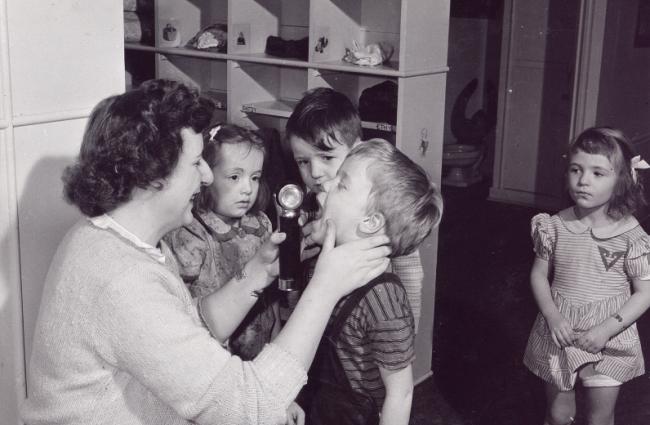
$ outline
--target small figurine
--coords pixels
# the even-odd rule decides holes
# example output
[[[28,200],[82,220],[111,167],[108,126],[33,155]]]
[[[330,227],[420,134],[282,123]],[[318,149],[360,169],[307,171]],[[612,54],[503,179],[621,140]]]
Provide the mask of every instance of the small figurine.
[[[318,39],[317,45],[315,47],[315,51],[319,53],[323,53],[328,44],[328,40],[326,37],[322,36]]]
[[[239,32],[239,34],[237,40],[237,45],[246,45],[246,41],[243,32]]]

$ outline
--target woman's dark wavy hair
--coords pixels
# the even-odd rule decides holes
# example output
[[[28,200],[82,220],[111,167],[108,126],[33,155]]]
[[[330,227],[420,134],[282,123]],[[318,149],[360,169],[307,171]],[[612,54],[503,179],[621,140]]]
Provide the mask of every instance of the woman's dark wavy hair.
[[[221,146],[225,144],[247,144],[250,150],[255,149],[260,150],[264,156],[266,162],[266,148],[263,140],[256,132],[237,125],[229,124],[217,124],[204,132],[204,144],[203,157],[212,171],[219,164],[220,156]],[[249,212],[255,214],[264,210],[270,200],[271,195],[264,174],[260,180],[257,197]],[[202,186],[201,191],[195,202],[195,209],[202,213],[209,211],[215,203],[209,186]],[[210,130],[218,128],[213,138],[210,134]]]
[[[608,215],[614,218],[620,218],[634,213],[646,205],[646,201],[640,176],[634,181],[632,174],[631,160],[635,155],[630,141],[620,130],[608,127],[593,127],[583,131],[569,147],[569,159],[579,151],[591,154],[598,154],[606,156],[613,165],[618,177],[608,209]]]
[[[162,180],[170,176],[178,161],[183,145],[180,133],[186,127],[200,134],[209,125],[215,107],[210,100],[200,97],[196,91],[178,82],[158,79],[144,82],[136,89],[102,100],[94,109],[89,117],[76,163],[66,168],[63,175],[64,193],[67,200],[78,207],[83,214],[92,217],[107,213],[130,200],[134,189],[162,189]]]

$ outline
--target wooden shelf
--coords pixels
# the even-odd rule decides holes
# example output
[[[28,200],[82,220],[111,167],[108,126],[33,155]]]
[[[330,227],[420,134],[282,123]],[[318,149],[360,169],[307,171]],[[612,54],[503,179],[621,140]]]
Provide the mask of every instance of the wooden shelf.
[[[297,59],[281,58],[265,54],[266,53],[256,53],[254,54],[228,54],[228,59],[243,62],[266,64],[271,65],[291,67],[302,68],[310,68],[310,62]]]
[[[321,62],[311,62],[294,59],[279,58],[262,53],[250,54],[228,54],[178,47],[157,47],[135,43],[125,43],[125,49],[132,50],[147,51],[165,55],[174,55],[207,59],[224,60],[232,60],[240,62],[272,65],[299,68],[307,68],[321,70],[327,70],[357,74],[390,77],[410,77],[449,72],[448,66],[433,67],[426,69],[399,71],[397,62],[390,62],[384,65],[376,66],[360,66],[348,63],[341,60]]]
[[[296,105],[298,100],[282,99],[275,100],[242,104],[241,111],[248,114],[256,114],[284,118],[289,118]]]

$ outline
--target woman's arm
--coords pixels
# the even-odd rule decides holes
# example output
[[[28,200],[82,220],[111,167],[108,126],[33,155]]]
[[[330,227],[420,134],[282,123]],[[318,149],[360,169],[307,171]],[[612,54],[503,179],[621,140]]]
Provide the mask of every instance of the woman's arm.
[[[576,346],[590,353],[601,352],[608,340],[621,332],[636,321],[650,306],[650,280],[633,279],[633,284],[634,292],[628,301],[622,306],[620,310],[599,324],[590,329],[579,337],[576,342]]]
[[[572,328],[568,322],[561,314],[557,308],[552,298],[548,277],[549,273],[549,262],[536,256],[530,274],[532,292],[539,309],[545,319],[551,333],[554,344],[559,347],[563,348],[572,345],[575,336]]]
[[[313,359],[316,349],[334,306],[340,298],[378,276],[388,268],[389,261],[387,257],[391,250],[385,245],[389,240],[387,236],[376,236],[347,243],[334,248],[335,231],[334,224],[328,220],[326,235],[313,277],[301,297],[294,311],[274,341],[278,345],[295,356],[308,369]]]
[[[391,251],[386,245],[389,239],[385,236],[377,236],[348,243],[334,248],[334,224],[330,223],[327,228],[327,233],[314,275],[291,316],[274,341],[283,349],[291,353],[308,368],[312,361],[316,348],[336,302],[343,296],[381,274],[388,266],[387,256]],[[233,279],[219,290],[200,300],[203,318],[216,339],[223,341],[233,332],[256,301],[255,291],[259,291],[269,284],[278,274],[277,245],[284,239],[284,235],[275,233],[270,239],[246,265],[241,279]]]
[[[412,368],[410,364],[406,367],[399,370],[388,370],[379,366],[380,375],[386,389],[386,396],[382,407],[380,425],[408,425],[410,415],[413,393],[413,383]]]

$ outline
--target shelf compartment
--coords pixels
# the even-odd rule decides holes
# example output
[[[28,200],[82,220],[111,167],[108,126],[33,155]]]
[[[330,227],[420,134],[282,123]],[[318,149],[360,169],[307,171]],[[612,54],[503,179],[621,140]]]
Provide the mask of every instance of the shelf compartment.
[[[295,105],[307,89],[307,70],[302,68],[288,67],[245,62],[229,61],[229,79],[231,89],[229,99],[229,118],[235,123],[251,127],[257,127],[256,121],[262,116],[286,119],[291,113]]]
[[[164,78],[178,81],[198,89],[202,92],[227,92],[227,60],[209,60],[212,58],[204,58],[188,57],[183,55],[163,54],[157,54],[156,58],[157,74],[159,78]]]
[[[158,48],[167,48],[182,47],[201,30],[213,24],[228,24],[228,0],[175,0],[173,1],[157,1],[155,10],[156,20],[156,28],[155,43]]]
[[[328,87],[344,94],[358,107],[360,97],[363,91],[368,88],[379,84],[387,80],[392,81],[399,85],[402,79],[398,78],[390,78],[380,75],[364,75],[341,72],[331,71],[313,70],[309,75],[309,87]],[[386,131],[395,131],[395,125],[389,122],[396,122],[396,116],[379,123],[367,120],[364,127]]]
[[[260,54],[265,52],[267,37],[272,36],[280,37],[284,40],[298,40],[309,36],[309,16],[310,0],[237,0],[231,2],[231,7],[229,19],[228,53],[236,55]],[[307,62],[308,57],[304,57],[303,62]]]
[[[341,0],[321,1],[313,2],[311,11],[312,19],[312,24],[310,28],[310,61],[330,63],[334,61],[341,61],[345,54],[347,49],[352,49],[354,40],[362,47],[372,43],[384,43],[392,46],[392,53],[387,68],[394,70],[399,70],[400,44],[400,33],[402,2],[398,0],[361,0],[352,2]]]

